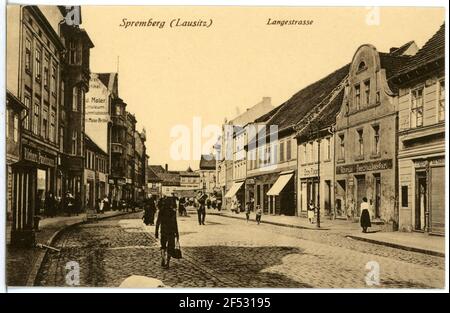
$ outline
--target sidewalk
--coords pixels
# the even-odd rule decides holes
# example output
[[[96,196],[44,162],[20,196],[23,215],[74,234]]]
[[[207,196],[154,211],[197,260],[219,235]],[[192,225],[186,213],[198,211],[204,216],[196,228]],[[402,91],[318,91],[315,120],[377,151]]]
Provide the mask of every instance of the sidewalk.
[[[370,233],[362,233],[359,223],[352,222],[338,219],[332,220],[326,217],[322,218],[320,228],[316,228],[316,224],[310,224],[306,218],[294,216],[263,215],[261,223],[269,224],[286,227],[290,227],[302,229],[334,231],[342,234],[349,238],[400,249],[422,253],[430,255],[445,257],[445,236],[435,236],[421,233],[407,232],[382,232],[382,225],[374,225],[370,229]],[[233,212],[225,210],[226,211],[207,210],[207,214],[216,215],[243,220],[247,219],[244,212],[237,214]],[[255,218],[253,211],[249,219],[254,222]]]
[[[356,232],[348,235],[347,237],[357,240],[365,241],[371,243],[378,244],[400,249],[422,253],[437,256],[445,257],[445,237],[441,236],[427,235],[428,234],[409,232],[380,232],[366,233]]]
[[[20,248],[11,246],[8,241],[6,249],[6,254],[7,286],[33,286],[35,278],[46,253],[47,249],[37,248]],[[36,243],[45,244],[51,246],[52,242],[61,231],[70,226],[82,223],[86,221],[86,212],[77,216],[61,216],[50,218],[45,218],[40,221],[39,230],[36,234]],[[98,215],[98,219],[102,219],[115,216],[126,214],[130,212],[114,211],[109,211]]]

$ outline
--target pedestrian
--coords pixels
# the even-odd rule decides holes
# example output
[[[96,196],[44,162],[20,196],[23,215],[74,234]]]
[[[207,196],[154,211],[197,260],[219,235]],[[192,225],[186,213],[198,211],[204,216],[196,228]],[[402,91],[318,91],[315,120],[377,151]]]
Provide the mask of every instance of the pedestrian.
[[[46,196],[45,199],[44,205],[45,213],[48,217],[54,217],[55,211],[55,200],[52,192],[49,191]]]
[[[75,197],[73,209],[74,209],[76,215],[78,216],[81,212],[82,208],[82,204],[81,197],[80,193],[77,193]]]
[[[107,211],[109,211],[110,207],[110,202],[107,196],[105,195],[103,199],[104,206],[104,210]]]
[[[198,215],[198,219],[199,225],[205,225],[206,207],[205,209],[206,201],[206,197],[207,197],[201,190],[200,192],[199,190],[197,199],[198,203],[197,211]]]
[[[361,213],[360,220],[360,224],[363,230],[362,231],[363,233],[367,233],[367,228],[370,227],[371,227],[370,208],[369,204],[366,197],[363,197],[362,202],[360,208]]]
[[[245,207],[246,221],[249,222],[251,209],[250,202],[247,202]]]
[[[260,206],[261,205],[256,205],[256,212],[255,210],[256,216],[256,221],[258,225],[260,224],[262,215],[262,210]]]
[[[176,204],[176,200],[174,196],[170,197],[165,197],[159,204],[162,206],[159,209],[156,223],[155,232],[155,237],[158,239],[160,235],[161,253],[161,267],[169,268],[170,259],[173,252],[175,248],[175,240],[179,241],[178,224],[177,226],[176,211],[177,207]]]
[[[74,199],[73,195],[69,192],[67,192],[66,195],[66,212],[70,217],[74,212]]]
[[[102,199],[98,199],[99,207],[99,213],[102,214],[104,213],[104,200]]]
[[[312,224],[314,223],[315,211],[315,206],[312,200],[311,199],[308,207],[308,211],[307,214],[309,222]]]

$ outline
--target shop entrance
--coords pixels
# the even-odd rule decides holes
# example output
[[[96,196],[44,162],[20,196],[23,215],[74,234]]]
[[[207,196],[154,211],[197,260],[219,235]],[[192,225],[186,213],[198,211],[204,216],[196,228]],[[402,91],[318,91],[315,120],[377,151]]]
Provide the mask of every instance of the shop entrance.
[[[335,205],[336,209],[336,217],[346,217],[346,208],[345,210],[346,202],[346,181],[344,180],[338,180],[337,183],[336,201]]]
[[[425,224],[425,213],[427,210],[427,176],[425,171],[416,172],[416,194],[415,217],[415,221],[414,230],[424,230],[426,225]]]

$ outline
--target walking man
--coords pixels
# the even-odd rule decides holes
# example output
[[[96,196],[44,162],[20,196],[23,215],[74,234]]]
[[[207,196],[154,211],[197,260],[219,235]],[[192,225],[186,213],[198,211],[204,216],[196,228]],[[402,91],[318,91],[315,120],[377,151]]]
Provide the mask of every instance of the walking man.
[[[159,209],[156,223],[155,232],[155,237],[158,239],[160,235],[161,253],[161,266],[165,268],[169,268],[169,266],[171,255],[175,248],[175,240],[179,241],[179,235],[176,214],[177,207],[176,203],[176,199],[173,195],[172,197],[164,197],[159,203]]]
[[[207,197],[201,190],[200,192],[199,190],[197,199],[198,203],[198,209],[197,207],[198,219],[199,225],[205,225],[206,207],[205,208],[206,203],[206,199]]]

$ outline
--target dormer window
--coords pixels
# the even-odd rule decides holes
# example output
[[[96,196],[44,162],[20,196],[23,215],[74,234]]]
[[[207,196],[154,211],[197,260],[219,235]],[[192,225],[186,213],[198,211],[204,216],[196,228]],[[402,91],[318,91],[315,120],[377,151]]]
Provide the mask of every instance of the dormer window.
[[[361,71],[365,70],[367,67],[364,61],[361,61],[358,66],[358,72]]]

